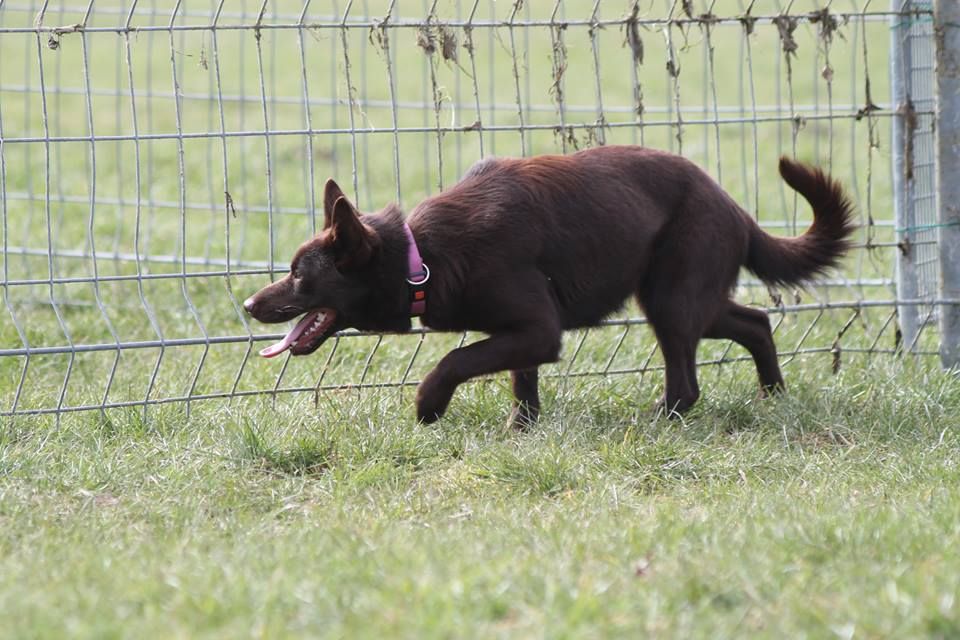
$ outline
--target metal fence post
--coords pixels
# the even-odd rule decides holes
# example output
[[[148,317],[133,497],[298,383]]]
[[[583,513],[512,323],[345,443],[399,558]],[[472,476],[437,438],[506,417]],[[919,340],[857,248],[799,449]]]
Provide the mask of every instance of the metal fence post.
[[[891,0],[891,11],[903,13],[892,18],[891,35],[890,72],[892,100],[897,113],[892,119],[892,175],[894,203],[895,225],[899,250],[897,254],[896,269],[897,300],[917,300],[920,296],[919,279],[916,261],[917,253],[912,244],[916,222],[916,210],[914,205],[912,177],[908,177],[908,168],[911,164],[913,128],[910,124],[912,109],[912,50],[910,16],[905,14],[912,6],[912,0]],[[897,312],[901,333],[902,343],[912,350],[916,349],[919,330],[919,307],[907,304],[898,306]]]
[[[941,273],[940,298],[946,301],[960,299],[960,3],[956,0],[937,0],[934,9],[934,29],[936,44],[936,82],[937,90],[936,117],[937,151],[936,155],[939,201],[938,235]],[[940,353],[942,364],[948,368],[957,367],[960,362],[960,305],[947,303],[941,308],[940,319],[941,340]]]

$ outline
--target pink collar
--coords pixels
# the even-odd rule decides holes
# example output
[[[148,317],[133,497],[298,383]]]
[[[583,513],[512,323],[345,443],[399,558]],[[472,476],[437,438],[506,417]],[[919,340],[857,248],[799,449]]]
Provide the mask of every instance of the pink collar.
[[[410,316],[419,316],[425,314],[426,304],[426,290],[425,286],[430,276],[430,272],[428,266],[423,262],[410,227],[404,222],[403,226],[408,240],[408,274],[406,280],[410,288]]]

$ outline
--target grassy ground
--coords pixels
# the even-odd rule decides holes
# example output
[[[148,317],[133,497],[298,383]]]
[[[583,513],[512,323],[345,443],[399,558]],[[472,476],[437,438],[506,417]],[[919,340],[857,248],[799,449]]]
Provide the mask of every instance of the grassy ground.
[[[3,419],[0,436],[0,636],[21,637],[568,637],[957,637],[959,386],[931,360],[862,354],[894,347],[896,326],[891,308],[774,314],[789,394],[757,402],[753,366],[740,361],[700,368],[704,399],[682,422],[661,420],[649,410],[663,386],[652,339],[644,327],[615,327],[568,336],[563,359],[543,384],[545,416],[529,434],[504,429],[510,398],[503,376],[463,387],[443,422],[427,427],[413,422],[411,389],[339,390],[190,403],[64,415]],[[636,120],[626,33],[619,28],[474,29],[479,100],[502,108],[474,110],[471,58],[462,46],[458,65],[437,61],[433,71],[413,28],[390,29],[390,59],[376,30],[239,30],[167,32],[60,34],[54,46],[31,33],[0,36],[0,127],[4,142],[3,277],[0,348],[89,344],[210,336],[251,336],[250,343],[0,358],[0,406],[26,408],[124,402],[198,394],[416,380],[462,337],[345,337],[308,359],[271,363],[248,357],[262,327],[248,326],[234,303],[267,282],[315,223],[311,189],[330,175],[355,186],[360,206],[373,210],[399,194],[405,206],[452,180],[479,155],[568,150],[605,138],[680,150],[710,170],[747,209],[783,234],[809,218],[775,177],[774,158],[789,152],[831,167],[858,203],[861,244],[839,273],[846,286],[783,293],[787,304],[888,299],[893,253],[890,208],[888,120],[852,116],[887,95],[887,23],[851,21],[834,32],[801,20],[788,77],[778,28],[762,23],[745,39],[746,21],[660,31],[641,27],[646,61],[636,69],[643,91],[643,127],[621,127]],[[182,172],[177,139],[88,142],[88,136],[170,134],[180,126],[186,134],[219,131],[221,107],[227,132],[305,128],[300,48],[308,71],[312,128],[350,128],[346,75],[367,106],[353,111],[357,136],[326,134],[260,136],[185,139]],[[393,134],[386,60],[394,66],[399,127],[467,126],[479,118],[483,131]],[[210,272],[225,264],[243,275],[47,284],[45,279]],[[516,134],[518,85],[528,124],[565,123],[585,126],[565,135],[548,129]],[[3,26],[32,26],[39,4],[0,6]],[[122,24],[126,5],[97,2],[90,25]],[[170,15],[141,2],[132,24],[166,24]],[[598,46],[600,90],[609,130],[591,128],[599,114],[592,43]],[[702,345],[702,361],[743,358],[742,349]],[[44,25],[81,21],[84,8],[48,10]],[[303,5],[280,1],[265,22],[287,23]],[[480,6],[478,20],[509,17],[510,2]],[[712,125],[714,102],[739,109],[721,116],[758,121]],[[594,2],[569,0],[561,17],[585,19]],[[440,19],[464,18],[469,3],[439,2]],[[549,19],[553,3],[526,3],[522,19]],[[203,24],[205,6],[192,3],[178,24]],[[740,15],[744,3],[722,0],[711,5],[717,15]],[[422,18],[428,3],[400,2],[398,15]],[[765,289],[743,288],[739,300],[767,306]],[[599,19],[619,18],[628,4],[602,3]],[[230,2],[220,25],[250,22]],[[793,103],[818,107],[784,123],[767,118],[795,112]],[[587,372],[640,369],[650,373],[580,377]],[[353,13],[385,14],[376,4],[356,1]],[[339,15],[345,7],[313,6],[317,16]],[[682,128],[668,124],[678,103],[684,110]],[[260,103],[260,42],[267,113]],[[680,74],[673,80],[663,70],[671,56]],[[46,132],[77,139],[42,144]],[[47,261],[46,251],[81,253]],[[794,14],[819,8],[797,0]],[[140,253],[141,262],[104,256]],[[225,188],[237,209],[224,211]],[[774,11],[756,2],[755,16]]]
[[[658,420],[636,402],[652,402],[652,390],[627,380],[572,384],[561,399],[551,397],[546,417],[533,433],[520,435],[504,430],[506,391],[498,386],[472,386],[443,423],[427,428],[410,420],[409,397],[367,395],[360,402],[252,404],[196,410],[188,422],[179,408],[163,409],[146,425],[135,414],[103,420],[93,413],[65,421],[58,430],[35,419],[7,425],[0,435],[0,610],[4,634],[13,637],[292,637],[612,637],[956,637],[960,632],[958,605],[958,478],[960,388],[949,375],[883,359],[834,376],[806,374],[785,397],[751,403],[752,374],[746,367],[729,369],[721,384],[709,384],[706,400],[683,422]]]

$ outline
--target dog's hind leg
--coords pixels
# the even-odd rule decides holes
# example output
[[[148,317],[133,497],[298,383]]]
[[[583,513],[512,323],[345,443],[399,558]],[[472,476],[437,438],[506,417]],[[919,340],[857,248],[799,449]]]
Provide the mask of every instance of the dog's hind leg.
[[[700,395],[696,372],[696,355],[697,339],[688,334],[680,334],[668,328],[659,327],[652,323],[665,361],[665,392],[657,404],[668,415],[684,412],[696,402]]]
[[[538,389],[538,369],[534,367],[529,369],[511,371],[511,379],[515,402],[509,421],[510,426],[518,430],[523,430],[537,423],[540,411],[540,405]]]
[[[694,325],[691,318],[679,315],[661,301],[645,300],[644,305],[645,312],[655,334],[665,361],[665,391],[658,404],[668,415],[683,412],[695,403],[699,396],[699,390],[696,372],[696,350],[699,339],[699,330]]]
[[[726,309],[721,312],[705,332],[704,337],[715,339],[730,339],[747,349],[753,358],[757,369],[762,390],[766,395],[783,389],[784,383],[780,370],[768,316],[765,312],[740,305],[730,301]]]
[[[665,368],[665,392],[656,405],[670,415],[681,413],[694,404],[699,397],[696,367],[696,349],[703,330],[699,305],[691,307],[691,301],[699,299],[697,295],[687,290],[682,284],[665,283],[661,285],[642,289],[638,297],[648,320],[653,329],[664,358]]]

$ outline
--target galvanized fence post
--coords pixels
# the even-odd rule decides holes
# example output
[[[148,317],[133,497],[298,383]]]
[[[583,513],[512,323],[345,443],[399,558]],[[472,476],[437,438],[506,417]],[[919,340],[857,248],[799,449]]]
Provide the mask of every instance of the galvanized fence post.
[[[915,300],[920,297],[919,277],[917,266],[917,252],[912,243],[916,226],[916,212],[911,172],[913,144],[912,66],[911,17],[906,13],[912,8],[913,0],[891,0],[891,11],[901,13],[893,17],[890,31],[891,37],[890,70],[892,101],[897,113],[892,119],[892,175],[895,220],[898,248],[896,266],[897,301]],[[920,309],[915,304],[898,305],[897,313],[901,332],[902,343],[912,350],[916,349],[920,325],[919,321]]]
[[[960,298],[960,2],[956,0],[937,0],[934,7],[934,28],[936,52],[936,81],[937,91],[936,114],[937,151],[936,155],[939,202],[938,234],[941,277],[940,284],[940,298],[946,302],[941,308],[940,319],[941,340],[940,354],[943,367],[954,368],[960,364],[960,305],[949,303]]]

